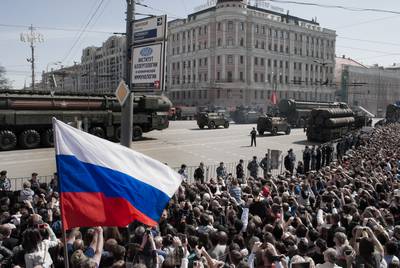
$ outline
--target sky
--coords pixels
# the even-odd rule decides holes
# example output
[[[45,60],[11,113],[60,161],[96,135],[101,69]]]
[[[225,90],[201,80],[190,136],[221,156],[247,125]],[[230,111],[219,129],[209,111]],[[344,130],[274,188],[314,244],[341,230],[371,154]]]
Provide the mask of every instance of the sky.
[[[126,0],[0,0],[0,65],[6,68],[8,78],[14,88],[22,88],[26,80],[27,87],[31,80],[30,65],[26,59],[31,57],[29,45],[20,41],[20,33],[29,31],[25,25],[37,25],[37,31],[43,35],[45,42],[36,44],[36,80],[40,80],[42,70],[72,65],[74,61],[80,62],[82,49],[88,46],[99,46],[114,32],[125,32],[125,18]],[[332,9],[292,4],[272,3],[289,11],[291,15],[309,19],[316,17],[321,26],[337,31],[337,40],[336,55],[350,57],[367,65],[377,64],[387,66],[400,62],[400,37],[399,33],[400,19],[400,14],[369,12],[354,12],[338,9]],[[140,0],[150,8],[138,6],[137,12],[147,14],[167,14],[169,19],[184,18],[193,11],[195,7],[204,4],[208,0]],[[299,0],[298,1],[332,5],[341,5],[351,7],[384,9],[400,12],[400,0]],[[99,33],[84,32],[78,40],[79,30],[84,27],[93,15],[87,29],[91,31],[99,31]],[[45,27],[69,29],[73,31],[52,30]],[[94,13],[98,6],[98,12]],[[62,64],[56,63],[62,60]]]

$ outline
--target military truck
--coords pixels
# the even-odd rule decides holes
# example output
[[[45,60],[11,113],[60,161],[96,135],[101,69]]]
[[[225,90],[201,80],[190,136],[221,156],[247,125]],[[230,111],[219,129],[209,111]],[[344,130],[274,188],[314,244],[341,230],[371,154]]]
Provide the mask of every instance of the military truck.
[[[251,108],[252,107],[247,107],[239,106],[241,107],[237,107],[235,111],[231,112],[231,117],[233,121],[237,124],[252,124],[257,123],[258,118],[262,115],[262,113]]]
[[[280,101],[278,106],[279,108],[279,113],[281,117],[286,117],[289,123],[293,127],[305,127],[311,115],[311,110],[319,108],[347,108],[347,104],[338,102],[321,102],[299,101],[291,99],[285,99]]]
[[[26,91],[9,91],[0,93],[0,151],[17,149],[30,149],[53,146],[53,139],[52,118],[55,117],[64,122],[76,125],[81,125],[83,129],[96,136],[114,141],[119,141],[121,133],[121,107],[118,101],[112,95],[69,95],[55,94]],[[172,105],[168,98],[163,96],[137,95],[134,99],[133,132],[133,140],[141,139],[143,133],[155,130],[161,130],[169,127],[168,112]]]
[[[202,129],[206,126],[210,129],[218,128],[218,127],[222,126],[225,128],[229,128],[229,121],[223,113],[212,113],[202,112],[197,115],[197,123],[200,129]]]
[[[291,129],[289,124],[285,118],[281,117],[271,117],[267,115],[263,115],[258,118],[257,125],[257,130],[259,134],[260,135],[264,135],[265,132],[269,132],[274,136],[278,134],[278,132],[283,132],[287,135],[291,134]]]

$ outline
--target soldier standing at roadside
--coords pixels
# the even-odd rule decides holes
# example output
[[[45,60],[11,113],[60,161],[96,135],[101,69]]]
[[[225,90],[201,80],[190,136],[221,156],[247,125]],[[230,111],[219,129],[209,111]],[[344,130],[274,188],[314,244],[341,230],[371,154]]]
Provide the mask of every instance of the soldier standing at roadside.
[[[255,127],[252,128],[254,129],[250,132],[251,138],[251,147],[253,146],[253,142],[255,147],[256,147],[256,137],[257,133],[255,129]]]

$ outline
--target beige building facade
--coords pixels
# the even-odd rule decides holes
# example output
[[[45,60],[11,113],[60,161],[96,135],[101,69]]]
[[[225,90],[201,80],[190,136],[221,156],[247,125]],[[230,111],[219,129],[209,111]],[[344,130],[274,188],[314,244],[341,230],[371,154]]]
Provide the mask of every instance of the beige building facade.
[[[276,89],[278,99],[292,98],[301,100],[324,101],[334,100],[335,94],[334,81],[336,32],[322,28],[318,23],[254,6],[246,5],[247,1],[226,1],[218,0],[216,5],[190,15],[185,19],[181,19],[170,22],[168,28],[167,69],[167,92],[172,101],[177,105],[211,105],[229,107],[242,105],[265,108],[271,105],[271,95]]]

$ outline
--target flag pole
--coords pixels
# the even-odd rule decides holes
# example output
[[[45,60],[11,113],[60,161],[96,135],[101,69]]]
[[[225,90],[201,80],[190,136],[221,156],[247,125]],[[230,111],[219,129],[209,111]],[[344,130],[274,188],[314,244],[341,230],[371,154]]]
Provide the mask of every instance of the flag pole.
[[[57,144],[55,122],[56,124],[56,119],[54,116],[52,119],[53,133],[53,137],[55,153],[56,164],[57,174],[57,181],[59,197],[59,202],[61,219],[62,239],[63,243],[64,263],[64,268],[69,268],[69,260],[68,253],[66,236],[66,232],[64,229],[64,225],[63,218],[64,220],[63,214],[64,214],[63,210],[61,189],[60,178],[59,167],[57,157]]]

